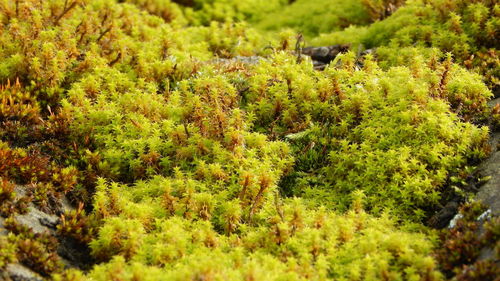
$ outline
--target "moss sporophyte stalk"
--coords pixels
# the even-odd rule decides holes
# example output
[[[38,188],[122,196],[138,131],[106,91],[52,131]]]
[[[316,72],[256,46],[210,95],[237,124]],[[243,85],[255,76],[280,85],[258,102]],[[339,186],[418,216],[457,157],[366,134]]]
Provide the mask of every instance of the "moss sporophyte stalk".
[[[462,203],[473,197],[466,183],[475,165],[490,155],[489,135],[500,125],[499,108],[487,106],[499,86],[498,38],[500,7],[495,1],[459,0],[334,0],[330,1],[302,0],[124,0],[0,0],[0,227],[0,271],[8,273],[18,263],[46,280],[449,280],[494,280],[500,273],[492,260],[480,260],[480,249],[489,246],[498,260],[498,218],[493,217],[483,224],[475,219],[485,211],[477,202],[461,206],[462,218],[453,229],[437,230],[429,226],[430,218],[452,200]],[[303,53],[303,45],[324,46],[342,44],[340,53],[320,71],[314,69],[312,59]],[[41,233],[22,222],[35,210],[57,218],[50,231]],[[69,245],[87,254],[83,260],[69,262],[61,248]]]

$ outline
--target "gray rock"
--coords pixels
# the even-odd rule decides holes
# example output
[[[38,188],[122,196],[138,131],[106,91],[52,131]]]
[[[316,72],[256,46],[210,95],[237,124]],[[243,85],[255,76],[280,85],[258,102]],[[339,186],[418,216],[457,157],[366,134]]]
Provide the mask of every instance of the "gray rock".
[[[45,212],[36,208],[34,204],[30,203],[26,214],[19,214],[14,216],[14,219],[20,224],[30,228],[34,233],[41,234],[43,233],[54,237],[58,240],[57,253],[65,266],[69,268],[75,267],[83,269],[88,269],[93,262],[90,254],[90,250],[87,245],[82,244],[69,237],[64,237],[57,234],[56,228],[59,221],[59,217],[55,215]],[[4,272],[0,272],[0,280],[19,280],[25,281],[44,280],[41,277],[27,267],[21,264],[10,264]],[[15,187],[16,199],[19,199],[27,195],[29,186],[23,186],[19,185]],[[61,199],[61,210],[68,211],[75,210],[64,195]],[[10,232],[4,228],[4,224],[5,218],[0,216],[0,236],[6,236]]]
[[[488,206],[493,216],[500,216],[500,150],[499,152],[500,135],[500,131],[493,131],[490,137],[490,144],[492,149],[492,153],[490,157],[478,166],[480,175],[483,177],[490,177],[490,179],[480,188],[476,198],[480,200]],[[491,108],[500,103],[500,98],[496,98],[488,102],[488,104]]]
[[[312,60],[326,64],[330,63],[338,54],[346,52],[350,49],[348,45],[331,45],[333,46],[317,47],[307,47],[303,49],[302,50],[302,54],[305,55],[310,56]]]
[[[479,255],[478,260],[491,260],[495,259],[495,251],[493,247],[486,247],[481,250]]]
[[[213,62],[218,63],[229,63],[238,62],[251,65],[259,63],[259,62],[265,58],[258,56],[237,56],[235,57],[230,59],[224,58],[220,58],[213,60]]]
[[[26,188],[26,187],[19,185],[15,185],[14,189],[15,195],[16,193],[16,198],[18,199],[24,196],[26,196],[27,193]]]
[[[500,97],[493,99],[488,102],[488,106],[492,108],[497,104],[500,104]]]
[[[500,214],[500,152],[499,147],[500,137],[500,133],[498,130],[492,132],[490,136],[490,143],[492,150],[490,157],[480,164],[478,168],[480,177],[489,177],[490,179],[480,187],[478,192],[476,195],[476,200],[482,201],[489,209],[477,218],[480,224],[479,236],[484,232],[484,222],[487,221],[493,217],[498,217]],[[494,249],[496,245],[488,245],[482,248],[479,255],[478,260],[495,260],[496,256]],[[500,98],[496,98],[487,103],[492,108],[498,104],[500,104]]]
[[[487,176],[492,177],[480,188],[476,198],[480,200],[488,206],[491,210],[492,215],[496,216],[500,215],[500,151],[496,151],[484,162],[479,166],[480,174],[485,177]]]
[[[43,278],[28,268],[20,264],[15,263],[17,264],[11,264],[7,265],[4,275],[14,281],[43,281]]]
[[[455,227],[458,221],[459,220],[463,218],[463,215],[459,213],[455,215],[451,220],[448,227],[450,229]]]
[[[319,61],[313,61],[313,68],[316,70],[324,70],[326,68],[327,64]]]
[[[48,214],[40,211],[32,206],[29,207],[29,212],[23,215],[19,215],[15,217],[18,223],[30,227],[34,233],[42,233],[47,232],[52,233],[55,229],[56,226],[59,219],[57,216]]]
[[[62,209],[65,213],[71,211],[76,209],[72,206],[71,205],[67,197],[65,196],[63,196],[61,200]]]
[[[455,219],[460,204],[460,200],[451,200],[437,213],[433,216],[431,218],[428,223],[431,226],[438,229],[441,229],[447,226],[451,225],[453,220],[457,221]]]

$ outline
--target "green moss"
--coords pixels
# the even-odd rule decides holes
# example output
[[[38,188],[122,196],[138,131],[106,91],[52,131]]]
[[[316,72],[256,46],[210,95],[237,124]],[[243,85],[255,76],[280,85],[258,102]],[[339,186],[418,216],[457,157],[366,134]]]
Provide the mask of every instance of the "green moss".
[[[249,89],[246,93],[247,109],[256,115],[256,128],[276,137],[288,139],[298,156],[294,172],[283,182],[285,190],[295,195],[314,199],[318,203],[345,210],[350,202],[349,194],[358,189],[365,191],[369,209],[378,214],[388,206],[404,217],[421,218],[425,215],[422,210],[438,203],[442,189],[450,172],[463,166],[467,159],[484,157],[487,152],[487,129],[474,127],[460,120],[460,116],[469,119],[487,111],[486,102],[491,95],[479,78],[448,62],[430,68],[421,63],[422,58],[414,57],[411,68],[395,67],[383,72],[373,61],[367,60],[363,70],[352,70],[351,53],[341,58],[343,67],[339,68],[330,67],[323,73],[313,72],[308,64],[295,65],[292,58],[285,55],[279,56],[269,63],[263,63],[255,68],[256,74],[249,79]],[[268,79],[270,74],[274,78],[271,84]]]
[[[484,76],[488,85],[492,88],[498,87],[499,77],[499,70],[497,50],[498,39],[495,35],[500,22],[498,16],[499,6],[493,1],[478,1],[472,0],[450,1],[428,1],[418,0],[409,2],[388,18],[361,29],[357,28],[325,34],[312,41],[313,43],[328,44],[351,43],[355,46],[361,44],[366,48],[391,47],[386,53],[391,61],[398,59],[401,48],[409,47],[415,45],[421,47],[433,47],[439,49],[442,53],[451,52],[457,61],[469,69],[477,72]]]
[[[5,86],[0,89],[0,199],[2,215],[9,216],[24,211],[29,200],[44,211],[51,211],[50,200],[66,194],[80,208],[62,215],[56,233],[89,246],[96,263],[87,273],[63,269],[55,252],[56,243],[44,235],[38,236],[9,219],[9,238],[0,240],[0,267],[17,260],[57,280],[441,280],[458,266],[472,267],[456,276],[463,279],[490,274],[490,263],[471,264],[476,251],[455,251],[451,241],[474,244],[473,238],[451,231],[443,241],[421,223],[451,195],[464,195],[447,184],[465,168],[488,155],[488,129],[477,124],[497,121],[498,109],[488,110],[487,103],[498,80],[495,31],[498,24],[498,7],[491,1],[441,1],[357,0],[325,2],[317,1],[203,0],[187,1],[129,0],[5,1],[0,1],[0,78]],[[314,44],[349,43],[352,50],[377,47],[376,55],[361,57],[351,52],[337,57],[323,72],[315,71],[310,60],[291,51],[301,44],[295,28]],[[30,197],[15,199],[13,184],[31,184]],[[449,261],[449,266],[432,252],[437,248],[461,255]],[[240,56],[260,56],[257,63],[244,63]],[[497,236],[496,226],[487,231],[492,238]]]
[[[96,215],[106,217],[96,239],[91,244],[94,254],[100,258],[102,253],[109,258],[114,254],[119,255],[109,263],[98,266],[89,274],[94,278],[105,280],[116,278],[148,280],[152,278],[165,278],[173,280],[183,280],[202,277],[215,279],[228,278],[234,280],[270,278],[274,280],[289,278],[298,280],[307,279],[323,279],[330,278],[355,280],[359,275],[368,276],[376,280],[388,276],[405,279],[420,277],[438,281],[441,277],[435,270],[435,263],[428,255],[433,244],[422,234],[398,232],[395,228],[393,220],[386,215],[375,218],[363,212],[360,200],[356,211],[351,211],[342,216],[322,209],[309,209],[298,199],[276,202],[272,196],[262,202],[262,208],[256,211],[250,224],[246,216],[240,215],[245,206],[240,202],[227,203],[221,200],[208,199],[213,201],[210,218],[200,212],[200,202],[207,202],[206,192],[193,190],[189,193],[176,191],[185,187],[177,179],[158,178],[129,187],[114,184],[101,186],[96,196]],[[231,215],[233,223],[231,231],[219,222],[226,222]],[[112,204],[104,205],[107,198],[115,198]],[[166,204],[173,204],[173,212],[168,211]],[[122,197],[113,197],[119,190]],[[152,274],[141,275],[146,270]]]
[[[289,27],[293,28],[298,32],[302,33],[308,37],[313,37],[322,33],[330,33],[334,30],[339,30],[347,27],[351,25],[364,25],[370,22],[370,16],[362,1],[357,0],[341,1],[332,1],[328,2],[320,1],[297,0],[288,6],[267,14],[257,23],[257,27],[267,30],[279,30],[285,27]]]
[[[48,276],[53,273],[61,272],[63,269],[62,261],[56,252],[57,246],[57,241],[55,238],[44,233],[40,234],[35,234],[29,227],[19,224],[14,217],[9,217],[3,221],[3,227],[10,232],[7,237],[2,237],[2,242],[8,242],[5,244],[1,245],[0,259],[4,262],[3,266],[10,262],[18,262],[22,263],[43,276]]]
[[[273,0],[269,1],[255,0],[245,0],[241,1],[227,0],[193,0],[191,4],[184,8],[184,13],[189,22],[194,25],[208,25],[212,22],[217,21],[217,22],[246,21],[257,21],[263,17],[267,13],[283,8],[284,5],[288,3],[288,0]],[[177,1],[183,4],[182,1]]]
[[[8,237],[0,237],[0,269],[4,269],[9,263],[12,263],[17,262],[17,258],[16,254],[17,250],[17,246],[15,243],[11,243],[11,242]]]

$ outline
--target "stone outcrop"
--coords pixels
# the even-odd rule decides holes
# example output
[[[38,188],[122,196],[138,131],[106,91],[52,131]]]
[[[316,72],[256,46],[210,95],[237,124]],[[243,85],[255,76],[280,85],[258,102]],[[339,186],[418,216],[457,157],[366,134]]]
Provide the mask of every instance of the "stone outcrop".
[[[19,224],[30,228],[33,233],[38,234],[45,234],[56,238],[58,242],[57,253],[60,259],[66,268],[86,268],[91,262],[89,249],[85,246],[75,241],[71,238],[59,236],[57,232],[57,225],[60,220],[59,216],[41,210],[32,203],[29,203],[28,210],[25,214],[20,214],[14,215],[14,218]],[[39,274],[28,267],[20,263],[11,263],[6,266],[3,272],[0,273],[0,280],[27,281],[33,281],[44,280]],[[65,212],[73,209],[68,203],[67,199],[64,196],[58,203],[57,209],[61,209]],[[16,199],[26,195],[28,187],[23,186],[15,186]],[[5,227],[4,223],[6,218],[0,216],[0,236],[5,236],[10,233]]]
[[[488,177],[489,179],[485,184],[481,186],[477,195],[477,199],[481,201],[488,206],[493,216],[500,216],[500,146],[500,131],[496,131],[492,132],[490,142],[492,149],[492,154],[488,159],[479,165],[479,172],[482,177]],[[490,107],[494,107],[495,105],[500,104],[500,98],[497,98],[489,102]]]

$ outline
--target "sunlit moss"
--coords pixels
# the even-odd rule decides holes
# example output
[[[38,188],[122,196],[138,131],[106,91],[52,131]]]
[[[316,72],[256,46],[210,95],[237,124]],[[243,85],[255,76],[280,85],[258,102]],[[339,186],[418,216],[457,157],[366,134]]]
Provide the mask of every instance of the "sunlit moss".
[[[42,275],[65,280],[442,280],[446,264],[432,253],[440,243],[434,232],[422,224],[448,196],[464,194],[449,187],[448,182],[470,163],[485,158],[489,152],[487,121],[498,127],[499,107],[489,110],[487,104],[498,81],[497,41],[498,6],[491,1],[427,1],[369,0],[325,1],[190,0],[86,0],[0,1],[0,207],[10,236],[0,239],[0,268],[19,261]],[[87,272],[65,269],[56,253],[57,242],[45,235],[35,235],[12,217],[25,212],[30,202],[42,210],[58,214],[57,236],[88,246],[95,262]],[[339,56],[322,72],[314,70],[310,58],[298,55],[302,42],[301,31],[309,44],[350,44],[351,51]],[[79,207],[64,214],[56,206],[64,195]],[[363,48],[378,47],[374,55],[360,56]],[[492,268],[478,262],[478,272],[486,274]],[[16,196],[15,185],[28,191],[28,195]],[[455,273],[467,279],[470,271]]]

